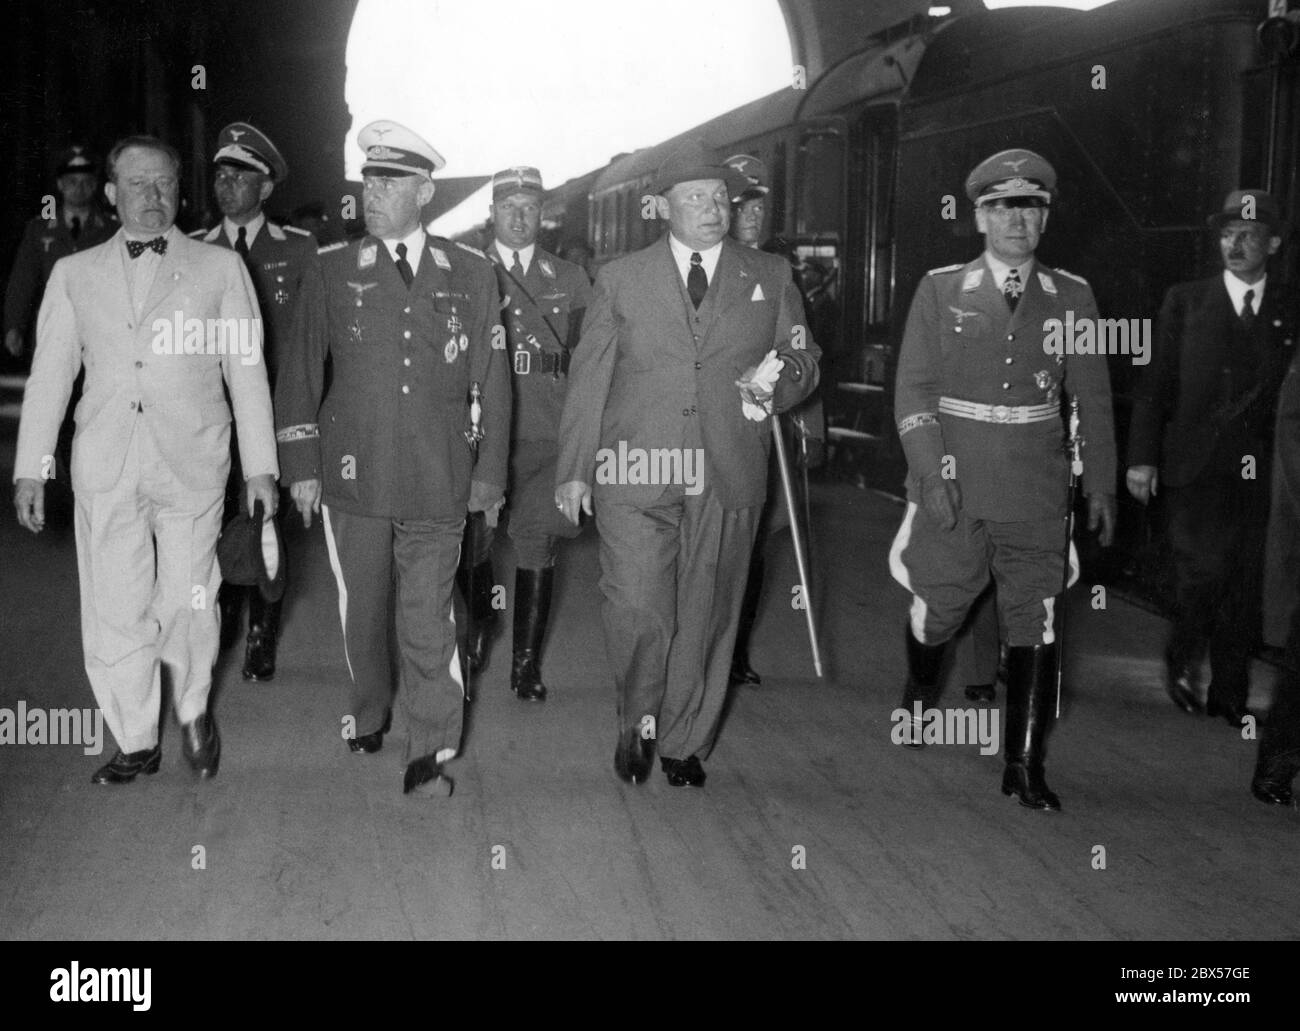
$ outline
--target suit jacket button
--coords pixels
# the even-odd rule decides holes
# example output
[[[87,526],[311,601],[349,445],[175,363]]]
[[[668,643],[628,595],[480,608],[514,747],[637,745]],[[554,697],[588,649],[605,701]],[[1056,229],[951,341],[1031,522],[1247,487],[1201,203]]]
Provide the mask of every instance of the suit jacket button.
[[[1009,389],[1010,385],[1009,383],[1005,382],[1001,385],[1003,389]]]
[[[697,371],[698,370],[702,368],[702,363],[698,361],[694,362],[694,367]]]
[[[410,390],[409,386],[404,384],[401,389],[403,394],[409,394]]]
[[[682,410],[683,417],[684,416],[689,416],[691,412],[692,411],[688,408]]]
[[[142,368],[143,366],[143,362],[139,360],[137,360],[134,364],[137,369]]]

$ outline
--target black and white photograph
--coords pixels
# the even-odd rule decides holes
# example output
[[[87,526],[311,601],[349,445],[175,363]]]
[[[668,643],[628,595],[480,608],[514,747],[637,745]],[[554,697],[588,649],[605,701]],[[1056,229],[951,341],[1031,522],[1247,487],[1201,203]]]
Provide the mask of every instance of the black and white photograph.
[[[14,499],[0,530],[0,938],[36,949],[3,991],[81,1013],[184,1012],[187,949],[236,942],[375,941],[897,941],[877,974],[920,994],[954,976],[991,984],[994,942],[1088,943],[1086,969],[1028,945],[1003,960],[1033,1001],[1103,1014],[1206,1011],[1222,1022],[1274,1012],[1287,982],[1259,945],[1300,935],[1300,0],[26,0],[7,6],[0,116],[8,157],[1,221],[0,459]],[[934,956],[932,942],[977,942],[975,957]]]

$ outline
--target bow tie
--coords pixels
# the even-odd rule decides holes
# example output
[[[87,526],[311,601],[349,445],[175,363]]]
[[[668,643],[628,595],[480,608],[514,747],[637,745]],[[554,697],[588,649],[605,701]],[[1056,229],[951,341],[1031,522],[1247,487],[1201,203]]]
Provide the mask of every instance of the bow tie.
[[[165,237],[160,236],[148,241],[127,240],[126,244],[129,254],[132,259],[138,258],[146,249],[151,249],[161,255],[166,253],[167,241]]]

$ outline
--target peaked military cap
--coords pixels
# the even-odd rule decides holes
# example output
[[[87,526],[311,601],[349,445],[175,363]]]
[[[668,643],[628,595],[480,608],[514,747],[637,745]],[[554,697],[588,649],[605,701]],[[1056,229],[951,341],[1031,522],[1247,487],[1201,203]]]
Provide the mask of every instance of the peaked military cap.
[[[729,197],[734,197],[745,191],[750,185],[749,177],[718,160],[713,150],[701,139],[688,139],[680,144],[669,153],[659,167],[649,189],[651,194],[664,194],[677,183],[701,180],[723,180],[726,184]]]
[[[515,166],[495,173],[492,180],[492,189],[494,201],[516,193],[534,193],[540,197],[544,192],[540,170],[530,166]]]
[[[966,187],[967,195],[977,206],[1004,198],[1019,197],[1036,197],[1049,204],[1055,192],[1056,174],[1050,163],[1041,156],[1029,150],[1016,148],[999,152],[985,159],[967,176]]]
[[[55,173],[56,177],[71,173],[84,172],[94,174],[98,172],[98,162],[89,149],[83,145],[73,145],[61,154],[56,165]]]
[[[358,143],[366,158],[361,169],[364,175],[392,176],[415,175],[431,178],[431,172],[441,169],[446,162],[431,145],[416,133],[395,121],[377,120],[366,125],[358,134]]]
[[[263,503],[260,499],[255,502],[252,516],[241,504],[241,510],[226,523],[221,532],[217,546],[217,556],[222,579],[233,584],[258,587],[266,601],[276,602],[283,596],[286,583],[284,545],[275,519],[265,520]]]
[[[1276,235],[1284,225],[1281,208],[1276,199],[1269,193],[1259,189],[1238,189],[1229,193],[1225,199],[1222,209],[1207,218],[1207,223],[1211,228],[1220,229],[1229,221],[1238,220],[1250,221],[1257,220],[1267,224]]]
[[[216,152],[213,159],[215,164],[227,164],[260,172],[280,183],[288,174],[287,164],[278,150],[266,135],[247,122],[235,122],[224,127],[219,133]]]
[[[748,154],[736,154],[726,159],[723,164],[734,169],[747,178],[749,184],[741,193],[732,195],[732,200],[737,201],[767,194],[770,190],[768,183],[768,171],[764,162],[756,156]]]

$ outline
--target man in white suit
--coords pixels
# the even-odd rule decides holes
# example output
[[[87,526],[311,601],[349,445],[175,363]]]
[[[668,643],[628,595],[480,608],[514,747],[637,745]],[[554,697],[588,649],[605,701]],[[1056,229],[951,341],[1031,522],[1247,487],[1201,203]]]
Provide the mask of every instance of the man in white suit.
[[[117,210],[122,228],[109,241],[56,263],[39,312],[35,355],[23,402],[15,470],[15,504],[20,524],[36,533],[44,526],[44,481],[52,476],[56,436],[78,370],[85,366],[84,394],[77,407],[72,466],[84,660],[93,691],[119,749],[91,779],[98,784],[126,783],[159,769],[160,665],[169,669],[184,755],[200,779],[216,775],[221,741],[207,704],[219,632],[216,602],[220,578],[215,555],[228,472],[231,411],[223,394],[223,381],[233,403],[250,507],[261,499],[268,519],[275,512],[277,465],[270,398],[261,353],[260,316],[248,274],[236,253],[189,239],[174,227],[178,198],[179,155],[170,145],[151,137],[127,137],[109,154],[106,194]]]

